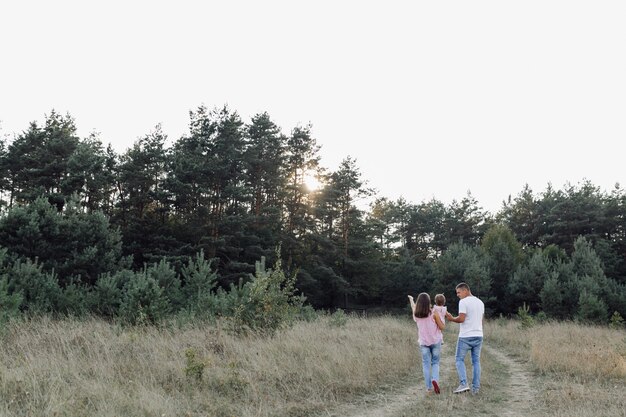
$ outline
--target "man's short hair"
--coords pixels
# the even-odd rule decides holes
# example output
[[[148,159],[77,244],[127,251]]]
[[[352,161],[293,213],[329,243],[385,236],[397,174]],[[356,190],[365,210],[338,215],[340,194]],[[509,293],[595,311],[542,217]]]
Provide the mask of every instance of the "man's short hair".
[[[470,291],[470,289],[469,285],[464,282],[460,282],[455,288],[456,289],[464,289]]]

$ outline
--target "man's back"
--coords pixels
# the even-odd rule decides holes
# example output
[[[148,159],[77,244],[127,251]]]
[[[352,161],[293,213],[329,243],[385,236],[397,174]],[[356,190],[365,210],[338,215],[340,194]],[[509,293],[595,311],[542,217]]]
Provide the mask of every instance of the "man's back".
[[[483,337],[483,326],[482,326],[484,311],[484,303],[477,297],[470,295],[460,300],[459,305],[459,314],[464,313],[466,316],[464,322],[460,323],[459,337]]]

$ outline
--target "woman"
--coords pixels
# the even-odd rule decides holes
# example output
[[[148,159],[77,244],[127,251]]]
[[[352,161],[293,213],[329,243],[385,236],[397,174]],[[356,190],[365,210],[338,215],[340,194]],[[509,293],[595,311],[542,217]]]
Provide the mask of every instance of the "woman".
[[[411,303],[411,307],[413,312],[413,318],[416,323],[418,331],[418,341],[422,355],[422,363],[423,371],[426,387],[428,393],[440,393],[438,381],[439,379],[439,363],[441,350],[441,346],[443,338],[442,331],[445,327],[444,323],[441,319],[438,314],[433,314],[429,295],[426,293],[419,293],[416,303],[411,295],[408,296]]]

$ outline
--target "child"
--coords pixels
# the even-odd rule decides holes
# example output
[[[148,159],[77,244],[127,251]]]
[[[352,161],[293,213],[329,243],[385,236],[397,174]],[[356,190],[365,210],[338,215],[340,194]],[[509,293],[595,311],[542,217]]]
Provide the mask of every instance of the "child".
[[[445,296],[442,294],[436,294],[434,298],[435,304],[433,307],[433,311],[439,315],[442,321],[445,321],[445,317],[447,312],[447,307],[445,306],[446,300]]]
[[[447,311],[447,307],[445,306],[446,300],[445,296],[442,294],[436,294],[434,298],[435,304],[433,307],[433,313],[438,314],[441,319],[441,321],[445,323],[445,319]],[[444,343],[442,339],[442,344]]]

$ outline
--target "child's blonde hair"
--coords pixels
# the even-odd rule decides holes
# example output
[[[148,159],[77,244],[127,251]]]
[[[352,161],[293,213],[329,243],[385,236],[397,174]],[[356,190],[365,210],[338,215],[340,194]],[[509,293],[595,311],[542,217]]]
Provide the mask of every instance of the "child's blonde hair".
[[[442,306],[446,303],[446,299],[444,295],[442,294],[436,294],[434,298],[435,304],[438,306]]]

